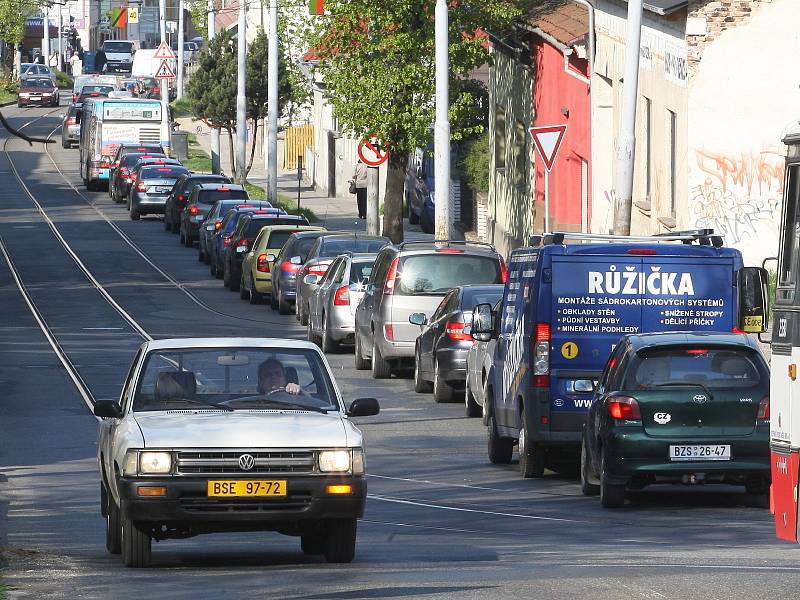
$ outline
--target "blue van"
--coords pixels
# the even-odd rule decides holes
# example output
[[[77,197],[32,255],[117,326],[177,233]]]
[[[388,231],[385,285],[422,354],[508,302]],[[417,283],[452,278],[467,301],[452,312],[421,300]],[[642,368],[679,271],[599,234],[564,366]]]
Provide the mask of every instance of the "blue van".
[[[496,315],[488,304],[475,307],[472,332],[476,339],[491,340],[493,362],[486,380],[486,412],[489,458],[494,463],[510,463],[514,444],[519,447],[521,473],[526,477],[541,476],[545,468],[576,470],[582,431],[594,387],[613,348],[622,335],[663,331],[738,331],[739,324],[747,322],[738,312],[740,294],[750,287],[745,282],[758,280],[763,292],[762,268],[744,267],[740,251],[722,246],[722,239],[710,230],[696,230],[663,236],[637,238],[584,234],[555,233],[532,238],[530,247],[517,249],[511,255],[503,298]],[[760,272],[756,279],[744,277],[751,269]]]

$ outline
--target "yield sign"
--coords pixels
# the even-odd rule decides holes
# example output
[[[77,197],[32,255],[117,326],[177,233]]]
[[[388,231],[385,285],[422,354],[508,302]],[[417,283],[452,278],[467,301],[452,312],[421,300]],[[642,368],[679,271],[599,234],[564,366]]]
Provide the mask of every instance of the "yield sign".
[[[546,166],[547,171],[552,170],[555,158],[562,142],[567,128],[566,124],[562,125],[533,127],[529,130],[535,145]]]
[[[388,143],[382,145],[374,136],[368,136],[359,143],[358,150],[358,155],[364,163],[375,168],[385,162],[389,158]]]
[[[161,63],[155,77],[159,79],[174,79],[175,75],[169,65],[168,61],[165,58]]]
[[[165,59],[174,59],[175,56],[170,47],[166,42],[167,41],[162,41],[154,55],[154,58]]]

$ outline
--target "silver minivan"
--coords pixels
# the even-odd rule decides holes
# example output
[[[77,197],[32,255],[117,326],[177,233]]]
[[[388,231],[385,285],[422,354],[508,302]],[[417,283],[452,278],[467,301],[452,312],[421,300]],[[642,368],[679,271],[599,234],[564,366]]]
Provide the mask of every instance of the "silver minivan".
[[[401,362],[413,359],[416,339],[423,331],[423,326],[412,324],[408,318],[414,313],[432,314],[449,290],[460,285],[504,283],[507,269],[501,256],[492,245],[478,242],[450,241],[419,241],[387,246],[378,255],[362,300],[355,313],[355,367],[362,370],[372,369],[373,378],[387,378]]]

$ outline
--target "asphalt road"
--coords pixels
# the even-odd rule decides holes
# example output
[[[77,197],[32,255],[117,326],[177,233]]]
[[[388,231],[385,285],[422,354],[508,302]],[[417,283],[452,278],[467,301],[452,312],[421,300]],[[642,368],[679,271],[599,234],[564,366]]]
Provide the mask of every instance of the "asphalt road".
[[[9,598],[297,598],[680,598],[795,598],[800,588],[800,549],[775,540],[770,514],[758,500],[733,487],[679,488],[658,486],[636,494],[626,509],[602,510],[596,498],[583,498],[576,480],[549,472],[542,480],[520,480],[515,464],[501,468],[488,463],[481,420],[464,418],[461,404],[435,405],[430,395],[414,394],[411,379],[375,380],[353,369],[351,353],[329,355],[345,397],[378,396],[382,414],[361,421],[367,446],[369,493],[365,518],[360,522],[356,559],[351,565],[330,565],[302,554],[298,539],[267,533],[206,536],[154,544],[152,569],[130,570],[105,551],[95,456],[96,422],[35,321],[4,259],[0,256],[0,383],[0,550],[3,560],[2,583]],[[265,306],[250,306],[228,291],[154,217],[134,222],[102,192],[85,192],[77,174],[77,150],[62,150],[59,144],[29,146],[12,138],[0,154],[0,238],[40,314],[97,399],[117,396],[135,350],[144,337],[131,320],[152,337],[254,335],[302,338],[305,334],[292,317],[282,317]],[[50,112],[45,109],[3,110],[17,127]],[[25,127],[32,134],[47,135],[58,126],[58,111]]]

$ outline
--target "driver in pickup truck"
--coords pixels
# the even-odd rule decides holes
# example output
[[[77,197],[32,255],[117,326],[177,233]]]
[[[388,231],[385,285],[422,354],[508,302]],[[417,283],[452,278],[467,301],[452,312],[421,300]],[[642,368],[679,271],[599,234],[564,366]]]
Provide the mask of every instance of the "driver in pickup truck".
[[[301,389],[298,383],[288,381],[286,369],[280,361],[274,358],[269,358],[261,363],[258,368],[258,375],[259,379],[258,388],[259,393],[266,394],[280,390],[293,395],[297,395],[301,393]]]

